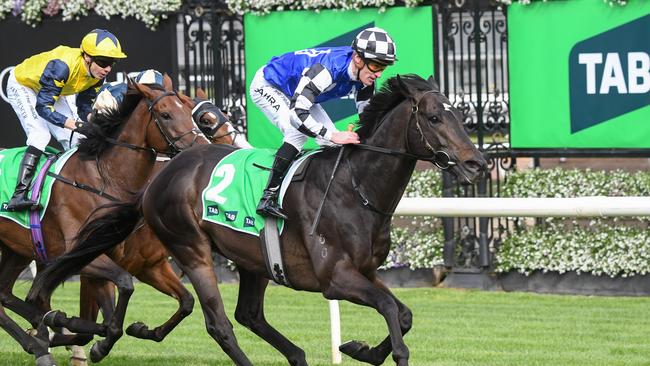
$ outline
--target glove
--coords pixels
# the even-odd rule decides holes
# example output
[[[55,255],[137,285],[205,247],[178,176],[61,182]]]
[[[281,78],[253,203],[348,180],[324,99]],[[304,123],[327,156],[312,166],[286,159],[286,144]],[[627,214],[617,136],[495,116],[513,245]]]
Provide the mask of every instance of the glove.
[[[96,127],[91,123],[85,123],[82,121],[78,120],[76,121],[75,122],[75,127],[74,132],[77,133],[87,136],[90,136],[95,130],[96,132]]]

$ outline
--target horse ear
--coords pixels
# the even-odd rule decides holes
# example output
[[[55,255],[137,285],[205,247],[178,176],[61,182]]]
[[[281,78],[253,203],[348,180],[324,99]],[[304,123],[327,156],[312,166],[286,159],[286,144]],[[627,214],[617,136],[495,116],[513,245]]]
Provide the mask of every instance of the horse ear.
[[[399,87],[402,91],[404,95],[411,98],[415,98],[416,93],[417,95],[417,90],[414,89],[406,83],[402,77],[399,74],[396,76]]]
[[[172,81],[168,74],[166,73],[165,72],[163,79],[163,86],[166,91],[173,91],[173,86]]]
[[[152,100],[155,98],[154,94],[150,88],[144,84],[135,83],[132,79],[131,82],[135,90],[136,90],[141,94],[147,98],[147,99]]]
[[[194,107],[196,103],[188,96],[180,92],[177,92],[177,95],[183,104],[192,108]]]
[[[201,88],[197,88],[196,93],[196,97],[202,100],[208,100],[208,97],[206,92]]]
[[[432,74],[427,80],[431,86],[433,91],[438,92],[440,92],[440,88],[436,81],[435,80]]]

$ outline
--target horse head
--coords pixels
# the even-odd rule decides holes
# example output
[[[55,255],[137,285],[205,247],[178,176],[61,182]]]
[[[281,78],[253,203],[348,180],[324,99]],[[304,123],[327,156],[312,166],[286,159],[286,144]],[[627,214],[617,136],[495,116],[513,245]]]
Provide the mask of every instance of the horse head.
[[[147,139],[148,145],[158,152],[172,156],[198,143],[208,143],[191,118],[191,108],[183,103],[172,87],[172,81],[166,73],[163,80],[163,88],[159,89],[154,87],[129,81],[129,89],[141,94],[146,103],[150,117],[147,126]]]
[[[444,94],[440,93],[440,89],[431,76],[426,82],[430,86],[424,89],[421,83],[409,82],[416,78],[423,82],[425,81],[417,76],[410,76],[405,79],[397,75],[396,80],[400,88],[411,104],[411,114],[409,118],[409,128],[407,140],[407,148],[410,153],[431,162],[441,169],[447,169],[454,173],[467,184],[471,184],[482,174],[487,170],[487,163],[482,154],[471,141],[463,126],[461,115]]]

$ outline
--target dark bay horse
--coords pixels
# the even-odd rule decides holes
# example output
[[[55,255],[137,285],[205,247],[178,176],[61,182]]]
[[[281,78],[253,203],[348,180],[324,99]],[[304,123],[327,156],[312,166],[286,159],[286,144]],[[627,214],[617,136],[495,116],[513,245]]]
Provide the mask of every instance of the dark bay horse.
[[[157,89],[140,84],[131,83],[122,109],[97,118],[82,129],[87,138],[82,141],[77,152],[72,155],[59,174],[68,179],[68,183],[57,179],[53,185],[48,209],[42,221],[42,228],[48,258],[55,258],[69,249],[81,225],[95,208],[114,199],[127,200],[147,182],[151,175],[157,153],[173,155],[197,143],[208,143],[192,121],[190,108],[182,104],[176,93],[171,90],[171,79],[166,75],[164,88]],[[49,310],[49,299],[34,306],[26,303],[12,294],[12,289],[18,275],[35,257],[29,230],[7,219],[0,218],[0,246],[2,253],[0,261],[0,301],[3,306],[12,310],[29,321],[36,328],[40,323],[45,311]],[[46,340],[27,336],[4,312],[0,312],[0,325],[21,344],[26,351],[35,355],[38,365],[49,365],[53,363]],[[105,256],[100,256],[80,272],[84,275],[117,281],[113,274],[120,268]],[[122,324],[110,324],[106,327],[108,335],[107,345],[115,341],[110,337],[121,332]],[[117,310],[124,309],[130,293],[126,292],[120,295]],[[53,340],[49,345],[63,344],[67,342],[84,342],[80,340],[67,340],[62,336],[60,341]],[[94,188],[96,192],[76,188],[70,182]],[[47,331],[41,327],[38,332],[41,337],[47,336]]]
[[[450,169],[462,180],[471,183],[486,170],[486,162],[464,131],[459,114],[433,81],[411,76],[390,78],[362,114],[358,133],[364,145],[345,147],[340,168],[335,177],[316,234],[312,237],[309,232],[339,152],[339,148],[328,149],[313,157],[305,180],[289,185],[283,204],[289,217],[281,237],[286,277],[294,289],[321,292],[325,298],[346,300],[376,309],[385,319],[390,333],[379,345],[371,348],[362,342],[349,342],[341,346],[341,351],[358,360],[373,364],[381,364],[391,352],[397,366],[407,366],[410,353],[402,337],[412,326],[412,314],[378,278],[376,271],[389,252],[391,216],[405,189],[418,159],[432,162],[441,168]],[[117,245],[129,235],[142,216],[168,249],[194,285],[203,310],[208,332],[237,365],[252,365],[239,346],[223,307],[213,267],[211,252],[214,248],[237,264],[240,275],[240,287],[235,319],[283,353],[291,365],[307,365],[304,352],[271,326],[264,317],[263,306],[264,295],[269,279],[258,238],[202,220],[201,192],[210,179],[215,165],[233,150],[227,146],[208,145],[186,150],[168,164],[142,193],[131,202],[103,206],[102,213],[82,228],[77,247],[60,258],[37,277],[28,297],[29,301],[46,298],[64,278],[80,269],[93,257]]]

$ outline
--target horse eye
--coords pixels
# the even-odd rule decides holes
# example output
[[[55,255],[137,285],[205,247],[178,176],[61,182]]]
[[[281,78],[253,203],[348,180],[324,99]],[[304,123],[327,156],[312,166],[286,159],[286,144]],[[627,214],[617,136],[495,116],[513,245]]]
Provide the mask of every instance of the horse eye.
[[[442,122],[437,116],[434,115],[429,117],[429,121],[433,124],[436,124]]]
[[[171,115],[167,112],[162,112],[161,115],[162,118],[167,119],[171,119]]]

